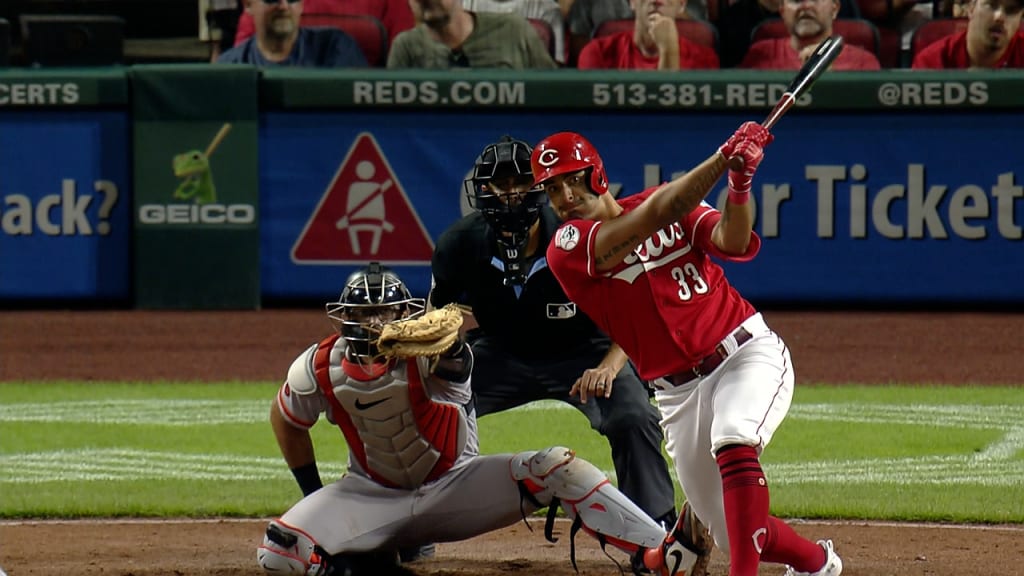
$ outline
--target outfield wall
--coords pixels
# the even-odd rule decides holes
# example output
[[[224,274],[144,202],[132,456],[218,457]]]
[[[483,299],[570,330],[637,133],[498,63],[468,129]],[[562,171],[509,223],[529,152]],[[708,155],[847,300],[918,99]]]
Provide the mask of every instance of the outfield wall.
[[[248,67],[177,65],[82,71],[0,71],[0,300],[113,300],[144,308],[248,308],[267,300],[324,299],[335,295],[347,274],[367,260],[382,260],[398,270],[417,294],[429,290],[429,256],[436,238],[467,209],[461,184],[480,149],[504,133],[534,142],[559,129],[581,131],[602,151],[614,191],[628,196],[705,159],[741,121],[762,118],[789,81],[789,73],[734,71],[684,73],[347,71],[286,69],[261,72]],[[1017,303],[1024,301],[1024,261],[1021,257],[1024,193],[1015,173],[1022,166],[1016,138],[1024,121],[1024,72],[940,73],[893,70],[828,75],[775,128],[776,137],[756,179],[757,231],[765,239],[761,254],[753,263],[729,266],[730,277],[750,299],[794,304]]]

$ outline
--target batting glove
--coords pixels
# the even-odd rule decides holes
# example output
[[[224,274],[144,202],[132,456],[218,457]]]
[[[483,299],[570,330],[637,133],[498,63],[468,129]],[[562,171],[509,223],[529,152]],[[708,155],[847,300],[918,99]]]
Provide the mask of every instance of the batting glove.
[[[718,150],[729,160],[736,156],[736,149],[742,142],[747,141],[755,143],[762,148],[771,142],[774,138],[766,128],[755,122],[749,121],[741,125],[736,131]]]
[[[742,168],[738,170],[731,169],[728,174],[728,198],[731,203],[739,205],[746,204],[749,200],[750,192],[752,188],[752,178],[763,158],[763,149],[758,145],[750,141],[743,141],[734,150],[734,158],[739,158],[742,162]]]

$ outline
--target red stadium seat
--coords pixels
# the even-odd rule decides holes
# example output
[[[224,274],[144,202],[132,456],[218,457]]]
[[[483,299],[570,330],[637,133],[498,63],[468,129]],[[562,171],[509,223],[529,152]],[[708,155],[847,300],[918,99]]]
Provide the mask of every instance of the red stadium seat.
[[[549,23],[543,20],[527,18],[528,21],[534,29],[552,58],[557,58],[555,47],[554,36],[553,31]]]
[[[966,18],[933,19],[923,22],[913,33],[911,38],[910,57],[912,62],[914,57],[924,48],[933,43],[945,37],[956,33],[966,28],[968,21]]]
[[[877,24],[885,24],[890,22],[892,17],[892,0],[855,0],[862,17],[871,21]]]
[[[844,39],[848,43],[862,48],[880,57],[880,49],[879,30],[873,23],[864,19],[848,19],[840,18],[833,21],[833,31]],[[752,43],[761,40],[775,38],[788,38],[789,34],[782,19],[769,19],[760,24],[752,31]]]
[[[304,27],[334,27],[342,30],[354,38],[359,45],[370,66],[375,67],[382,67],[386,65],[388,46],[388,37],[386,29],[380,20],[373,16],[352,14],[330,14],[302,13],[300,25]]]
[[[717,52],[718,46],[718,32],[714,25],[706,21],[701,20],[677,19],[676,24],[679,35],[697,44],[712,48]],[[605,20],[593,31],[592,38],[610,35],[626,31],[634,31],[635,19],[620,19],[616,20]]]

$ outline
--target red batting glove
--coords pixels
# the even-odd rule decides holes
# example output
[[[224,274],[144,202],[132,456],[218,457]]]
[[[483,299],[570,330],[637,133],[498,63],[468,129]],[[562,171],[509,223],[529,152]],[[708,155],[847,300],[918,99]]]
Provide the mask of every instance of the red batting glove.
[[[749,121],[743,124],[736,131],[718,150],[728,159],[732,159],[736,154],[736,149],[739,144],[745,141],[750,141],[762,148],[771,142],[774,138],[766,128],[755,122]]]
[[[742,170],[730,170],[728,174],[728,199],[734,204],[742,205],[749,201],[749,194],[752,188],[752,179],[764,155],[762,146],[750,140],[744,140],[738,143],[733,151],[733,158],[739,158],[742,162]]]

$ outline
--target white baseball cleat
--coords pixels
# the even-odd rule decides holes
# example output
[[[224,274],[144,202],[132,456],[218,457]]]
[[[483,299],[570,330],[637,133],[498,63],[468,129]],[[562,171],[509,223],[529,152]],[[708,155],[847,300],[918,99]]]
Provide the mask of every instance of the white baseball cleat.
[[[832,540],[818,540],[817,544],[823,547],[826,553],[826,560],[824,565],[818,571],[812,572],[801,572],[797,571],[789,566],[784,576],[841,576],[843,565],[841,558],[835,552]]]

